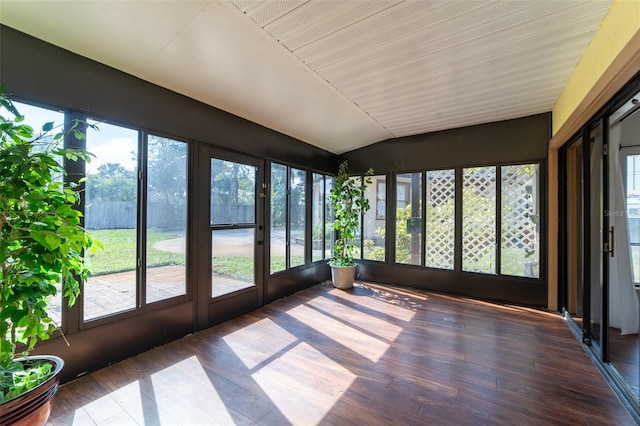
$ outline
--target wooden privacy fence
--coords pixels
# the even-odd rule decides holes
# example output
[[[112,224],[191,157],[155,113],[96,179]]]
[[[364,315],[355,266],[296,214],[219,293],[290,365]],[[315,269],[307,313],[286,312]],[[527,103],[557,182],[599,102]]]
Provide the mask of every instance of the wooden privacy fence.
[[[85,211],[85,227],[88,229],[132,229],[136,227],[137,219],[137,206],[136,202],[131,201],[94,201],[87,205]],[[154,203],[149,203],[147,210],[147,227],[166,229],[178,229],[186,227],[186,208],[183,206],[169,205],[165,203],[156,202]]]

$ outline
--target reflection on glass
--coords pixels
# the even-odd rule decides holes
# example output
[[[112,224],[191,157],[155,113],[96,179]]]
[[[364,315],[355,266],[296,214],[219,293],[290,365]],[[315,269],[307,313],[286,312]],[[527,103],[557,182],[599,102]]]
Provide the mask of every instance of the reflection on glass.
[[[254,166],[217,159],[211,159],[211,216],[210,220],[212,225],[229,224],[255,223],[256,174],[258,169]]]
[[[427,171],[426,176],[427,183],[426,190],[426,224],[425,247],[425,266],[435,268],[454,270],[455,226],[455,170],[449,170]]]
[[[313,173],[312,198],[312,261],[322,260],[324,257],[324,239],[326,235],[324,227],[325,223],[324,217],[325,209],[325,198],[324,175],[315,173]]]
[[[280,164],[272,163],[271,168],[270,199],[270,273],[274,273],[286,269],[286,241],[287,205],[287,167]]]
[[[636,285],[640,284],[640,154],[626,156],[626,199],[629,243],[631,259],[631,266],[633,281]]]
[[[148,142],[147,181],[147,201],[146,302],[149,303],[186,294],[186,255],[187,193],[187,143],[150,135]]]
[[[463,263],[462,270],[472,272],[495,274],[496,250],[496,167],[481,167],[467,168],[463,170],[463,236],[462,247]]]
[[[590,320],[591,338],[599,343],[601,342],[603,290],[604,274],[603,266],[604,254],[602,249],[605,239],[603,233],[603,222],[604,201],[602,195],[604,190],[603,173],[604,168],[602,123],[590,131],[590,155],[591,163],[589,172],[590,188],[590,237],[588,255],[588,260],[590,288],[589,316]]]
[[[290,170],[290,210],[289,214],[290,236],[290,268],[305,264],[305,237],[306,215],[306,202],[305,198],[306,178],[306,171],[292,168]]]
[[[254,264],[255,242],[255,231],[252,227],[245,229],[235,229],[213,230],[211,234],[212,254],[212,289],[211,296],[216,297],[254,286],[255,282]]]
[[[369,200],[370,210],[364,215],[363,228],[363,234],[364,238],[363,247],[363,259],[385,261],[385,227],[386,205],[386,176],[380,175],[378,176],[372,176],[372,184],[367,187],[365,197]]]
[[[395,261],[398,263],[421,265],[422,247],[422,173],[397,174],[396,179],[396,257]]]
[[[107,124],[89,123],[98,125],[98,130],[88,127],[86,141],[88,151],[96,156],[86,167],[87,178],[86,185],[85,226],[94,237],[103,243],[104,248],[88,258],[92,269],[92,275],[85,284],[82,297],[84,302],[84,320],[89,320],[136,308],[137,219],[138,131]]]
[[[34,136],[38,137],[42,134],[41,130],[44,124],[53,122],[55,127],[64,125],[64,114],[59,112],[14,101],[14,105],[20,114],[26,116],[25,123],[34,128]],[[54,321],[57,327],[61,325],[62,317],[62,303],[61,284],[56,284],[57,292],[56,296],[50,297],[48,303],[48,309],[49,315]],[[34,143],[33,151],[41,152],[48,148],[52,148],[54,145],[53,136],[58,132],[62,131],[62,127],[57,128],[45,136],[40,138],[37,143]],[[62,176],[58,176],[56,180],[62,183]]]
[[[501,273],[508,275],[539,278],[539,213],[538,164],[529,164],[527,165],[503,166],[501,172]]]

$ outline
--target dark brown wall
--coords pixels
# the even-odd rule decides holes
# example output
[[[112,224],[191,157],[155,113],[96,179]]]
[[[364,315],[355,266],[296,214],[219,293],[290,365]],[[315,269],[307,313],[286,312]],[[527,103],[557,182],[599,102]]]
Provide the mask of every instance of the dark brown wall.
[[[526,117],[460,128],[388,140],[348,152],[340,156],[340,161],[348,159],[352,173],[362,173],[370,167],[374,168],[376,175],[394,171],[415,171],[427,169],[452,168],[458,166],[473,166],[545,160],[547,155],[547,144],[551,137],[551,112]]]

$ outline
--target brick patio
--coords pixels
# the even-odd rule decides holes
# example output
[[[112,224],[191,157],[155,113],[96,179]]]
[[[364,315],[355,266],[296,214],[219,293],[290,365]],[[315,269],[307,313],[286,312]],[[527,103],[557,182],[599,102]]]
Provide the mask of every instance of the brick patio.
[[[84,286],[84,315],[85,321],[95,319],[115,313],[136,308],[136,280],[135,271],[128,271],[91,277]],[[164,266],[147,269],[147,303],[153,302],[185,294],[185,266]],[[250,287],[254,284],[215,274],[213,274],[212,280],[213,284],[212,298]],[[58,297],[56,301],[52,301],[50,313],[56,323],[61,325],[61,304]]]

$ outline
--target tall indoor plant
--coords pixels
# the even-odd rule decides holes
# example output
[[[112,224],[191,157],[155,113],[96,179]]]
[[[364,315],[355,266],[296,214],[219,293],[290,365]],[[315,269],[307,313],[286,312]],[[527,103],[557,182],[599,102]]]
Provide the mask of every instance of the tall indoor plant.
[[[88,278],[89,272],[83,254],[97,245],[81,225],[81,214],[75,207],[79,199],[77,184],[64,183],[63,159],[74,161],[78,159],[89,160],[89,155],[81,150],[60,148],[65,132],[54,133],[62,127],[47,122],[38,133],[26,123],[1,85],[0,90],[0,424],[10,424],[19,421],[35,424],[48,417],[49,400],[55,392],[63,362],[57,357],[28,357],[29,353],[39,340],[48,339],[57,327],[48,314],[48,301],[58,294],[57,285],[61,285],[62,292],[71,306],[79,295],[80,281]],[[79,122],[69,130],[71,136],[82,137],[83,133],[78,131]],[[23,358],[15,359],[17,351]],[[35,412],[30,414],[29,403]],[[35,402],[29,396],[35,394]]]
[[[347,159],[340,164],[334,185],[330,192],[331,205],[334,214],[333,229],[338,233],[333,249],[333,256],[329,263],[331,269],[333,286],[342,289],[352,288],[355,277],[355,256],[358,248],[353,243],[357,238],[362,215],[370,209],[369,200],[365,197],[365,192],[371,181],[370,177],[373,173],[373,169],[369,169],[362,178],[350,178]]]

